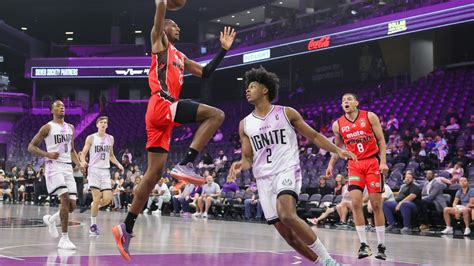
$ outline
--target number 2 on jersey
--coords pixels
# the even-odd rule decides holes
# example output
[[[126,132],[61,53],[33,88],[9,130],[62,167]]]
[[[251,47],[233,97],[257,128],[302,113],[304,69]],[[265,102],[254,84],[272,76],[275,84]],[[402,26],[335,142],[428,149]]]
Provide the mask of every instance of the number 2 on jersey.
[[[364,148],[363,144],[362,143],[358,143],[357,146],[358,151],[361,153],[365,151]]]
[[[272,154],[272,150],[269,148],[266,149],[267,153],[267,163],[272,163],[271,159],[270,158]]]

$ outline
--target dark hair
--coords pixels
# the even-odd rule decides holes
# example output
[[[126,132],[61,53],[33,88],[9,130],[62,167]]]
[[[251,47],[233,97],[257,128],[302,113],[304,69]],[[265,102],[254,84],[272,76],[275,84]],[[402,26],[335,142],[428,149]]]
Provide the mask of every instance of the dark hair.
[[[96,123],[97,125],[100,121],[104,120],[107,120],[108,122],[108,117],[106,116],[101,116],[97,118]]]
[[[359,101],[359,98],[357,94],[350,92],[346,93],[343,95],[343,97],[347,95],[351,95],[354,99],[355,98],[356,101]]]
[[[278,97],[279,83],[279,79],[277,75],[272,72],[268,72],[262,65],[258,68],[253,68],[245,73],[245,87],[248,88],[249,84],[253,82],[257,82],[265,86],[268,90],[268,97],[270,102],[274,101]]]
[[[53,109],[54,104],[59,101],[62,101],[59,99],[57,99],[53,101],[50,103],[50,111],[54,110]]]

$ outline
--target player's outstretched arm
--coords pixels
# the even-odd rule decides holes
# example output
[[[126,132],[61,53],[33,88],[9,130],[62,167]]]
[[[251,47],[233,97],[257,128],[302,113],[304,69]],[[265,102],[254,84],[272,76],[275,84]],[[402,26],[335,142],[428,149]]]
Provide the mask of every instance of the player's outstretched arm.
[[[235,39],[236,33],[234,29],[226,26],[223,32],[220,33],[221,50],[215,56],[207,65],[203,67],[195,61],[186,58],[185,63],[185,70],[196,76],[204,78],[208,78],[213,73],[225,56],[227,52],[231,47]]]
[[[46,124],[46,125],[42,126],[38,132],[33,138],[29,144],[28,147],[28,152],[29,152],[39,157],[45,157],[51,159],[56,159],[60,156],[58,152],[53,152],[49,153],[39,148],[39,146],[44,140],[48,135],[50,130],[50,125]]]
[[[351,159],[355,160],[357,159],[355,155],[347,151],[345,151],[335,145],[331,142],[324,136],[309,126],[298,112],[292,108],[288,107],[285,107],[285,112],[290,122],[298,132],[313,142],[314,144],[323,149],[333,153],[337,153],[339,157]]]
[[[233,163],[231,167],[232,174],[235,175],[242,171],[242,170],[246,170],[250,169],[252,165],[253,157],[250,141],[247,135],[245,134],[244,129],[244,120],[241,120],[240,124],[239,125],[239,133],[242,147],[241,148],[242,152],[242,156],[241,160]]]
[[[151,33],[152,52],[157,53],[165,50],[168,45],[168,41],[164,32],[165,18],[167,4],[167,0],[155,0],[156,8],[153,27]]]
[[[380,121],[377,115],[369,111],[368,116],[369,122],[371,123],[373,131],[377,140],[379,149],[380,163],[379,170],[384,174],[388,174],[389,169],[386,163],[386,144],[385,139],[382,128],[380,122]]]

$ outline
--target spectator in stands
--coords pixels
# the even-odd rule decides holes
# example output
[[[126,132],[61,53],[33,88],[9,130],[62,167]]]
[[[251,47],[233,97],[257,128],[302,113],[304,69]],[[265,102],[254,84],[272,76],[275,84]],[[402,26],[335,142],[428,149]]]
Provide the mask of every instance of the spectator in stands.
[[[403,227],[401,231],[402,234],[411,233],[412,230],[411,225],[411,217],[418,212],[418,206],[421,199],[421,190],[414,182],[414,176],[411,171],[407,171],[405,175],[404,183],[401,187],[399,192],[395,192],[393,196],[396,196],[395,201],[386,201],[383,205],[384,213],[387,219],[388,226],[386,229],[387,231],[391,231],[395,229],[395,221],[394,217],[395,213],[400,212],[403,220]]]
[[[466,128],[470,129],[471,131],[471,133],[474,128],[474,114],[471,114],[470,116],[470,120],[468,122],[466,126]]]
[[[225,155],[223,150],[220,150],[218,155],[219,156],[214,159],[215,171],[215,173],[217,173],[222,169],[224,168],[227,161],[228,160],[226,155]]]
[[[323,197],[328,194],[332,194],[334,193],[334,189],[333,189],[327,185],[327,177],[323,176],[320,176],[319,181],[319,186],[320,187],[316,188],[316,193],[314,194],[320,194],[322,198]]]
[[[213,161],[212,157],[211,156],[207,151],[202,158],[202,159],[199,163],[197,167],[201,170],[207,170],[215,167]]]
[[[41,205],[46,199],[48,195],[46,184],[44,169],[45,168],[41,167],[36,176],[36,178],[34,184],[34,201],[35,205]]]
[[[187,126],[183,126],[182,129],[183,133],[178,137],[174,139],[176,141],[174,142],[184,141],[190,139],[193,135],[191,127]]]
[[[390,117],[390,118],[387,123],[386,130],[390,132],[394,131],[398,131],[399,127],[399,122],[397,118],[396,119],[395,114],[391,114]]]
[[[419,125],[419,128],[422,133],[426,133],[430,128],[428,124],[426,119],[422,119]]]
[[[11,198],[12,202],[15,203],[18,199],[18,186],[17,182],[18,176],[18,171],[16,166],[13,166],[11,169],[10,173],[7,174],[8,177],[8,181],[11,186],[11,192],[10,190]]]
[[[469,227],[470,223],[470,219],[474,208],[474,189],[470,188],[468,181],[466,177],[462,177],[460,180],[460,184],[461,188],[457,191],[455,197],[452,207],[446,207],[443,212],[444,218],[446,224],[446,228],[440,233],[445,234],[453,234],[453,229],[451,225],[451,216],[454,216],[455,220],[460,220],[462,214],[464,221],[465,225],[464,236],[470,235],[471,231]]]
[[[345,180],[344,176],[343,176],[340,174],[338,174],[335,178],[334,194],[335,196],[342,195],[343,185],[344,187]]]
[[[128,161],[131,165],[132,161],[132,155],[128,148],[126,149],[125,150],[122,156],[122,162],[125,161],[125,157],[129,158],[128,159]]]
[[[464,148],[458,148],[456,154],[457,155],[453,158],[448,166],[448,168],[453,168],[455,164],[460,163],[462,164],[464,172],[467,172],[467,167],[472,161],[469,157],[465,156]]]
[[[452,118],[456,119],[454,120],[456,121],[460,121],[460,116],[458,112],[456,112],[456,111],[453,107],[449,107],[448,112],[446,115],[445,120],[446,121],[451,121]]]
[[[127,208],[128,208],[128,203],[129,205],[132,201],[132,194],[134,186],[134,182],[131,181],[131,179],[127,173],[127,176],[125,180],[122,185],[123,185],[123,191],[122,191],[120,196],[121,198],[121,206]]]
[[[451,116],[450,121],[449,119],[450,123],[446,128],[447,132],[452,133],[450,134],[457,133],[458,133],[460,129],[460,125],[457,122],[456,118],[452,117]]]
[[[439,135],[436,135],[435,140],[435,146],[433,149],[433,151],[436,155],[441,163],[443,162],[448,153],[448,148],[447,141]]]
[[[316,225],[320,222],[322,222],[332,213],[337,212],[340,218],[340,222],[337,223],[337,226],[343,228],[348,228],[347,219],[349,213],[352,209],[352,203],[349,191],[348,190],[348,184],[345,184],[342,188],[342,199],[340,203],[333,207],[328,207],[319,217],[315,218],[308,218],[307,220],[314,225]]]
[[[5,173],[3,169],[0,169],[0,198],[2,198],[3,200],[4,189]]]
[[[414,136],[411,132],[410,130],[406,129],[401,137],[402,141],[404,141],[405,143],[409,143],[408,142],[413,140]]]
[[[235,181],[236,180],[236,176],[231,174],[231,172],[229,172],[226,182],[223,184],[221,192],[223,193],[232,192],[236,193],[239,192],[240,189],[238,185]]]
[[[223,140],[224,136],[220,128],[218,129],[217,130],[214,136],[213,137],[213,142],[218,143],[216,142],[221,142]]]
[[[161,210],[163,203],[167,203],[170,202],[171,198],[171,194],[169,189],[166,183],[168,180],[165,178],[161,178],[155,186],[155,187],[150,196],[148,200],[147,207],[143,212],[145,214],[150,214],[150,213],[151,207],[153,203],[156,203],[157,207],[156,211],[151,212],[154,215],[161,215]]]
[[[448,172],[452,175],[451,180],[451,182],[452,184],[459,183],[460,178],[463,176],[464,176],[464,170],[461,162],[457,162],[454,166],[453,168],[448,168],[447,171]]]
[[[367,226],[367,231],[376,232],[375,228],[373,211],[367,190],[365,190],[364,193],[364,202],[367,202],[367,204],[363,206],[364,217],[366,218]],[[384,184],[384,191],[382,194],[382,198],[383,202],[390,201],[395,201],[395,198],[391,189],[388,185],[389,184]]]
[[[124,191],[123,184],[123,179],[120,178],[120,175],[117,171],[114,176],[114,186],[112,187],[113,195],[113,199],[114,209],[112,210],[116,211],[122,208],[120,197],[120,194]]]
[[[173,211],[170,216],[179,216],[181,209],[183,212],[182,217],[191,217],[191,214],[189,208],[189,203],[193,201],[192,196],[193,191],[194,191],[196,186],[190,183],[185,185],[183,191],[178,195],[173,195],[172,198],[173,207]]]
[[[19,171],[17,181],[16,181],[18,189],[18,195],[17,200],[24,203],[25,201],[25,181],[24,171]]]
[[[206,178],[206,182],[202,187],[202,193],[198,200],[197,210],[195,214],[193,214],[193,217],[201,217],[201,213],[202,214],[202,218],[207,218],[208,216],[208,211],[212,204],[217,204],[218,202],[218,198],[220,195],[221,191],[220,186],[216,183],[214,181],[212,176],[208,175]]]
[[[421,129],[419,128],[421,127],[416,127],[414,131],[415,135],[414,137],[416,138],[418,142],[420,142],[424,140],[424,134],[423,134]]]
[[[426,172],[426,179],[428,182],[424,187],[421,194],[422,198],[420,205],[421,220],[420,231],[424,231],[429,230],[430,218],[429,220],[428,212],[429,210],[441,213],[447,206],[446,200],[443,194],[443,190],[447,187],[443,182],[436,178],[435,179],[434,171],[430,170]]]
[[[198,200],[200,197],[202,193],[202,186],[197,186],[199,187],[195,187],[190,195],[192,202],[190,203],[189,204],[190,207],[196,209],[197,211],[198,205]]]
[[[398,145],[397,157],[396,162],[398,163],[402,162],[401,163],[409,164],[408,163],[411,158],[411,152],[408,146],[404,141],[400,141]]]
[[[25,177],[25,190],[26,198],[25,202],[30,202],[28,203],[33,204],[35,195],[34,194],[34,184],[36,177],[36,172],[33,168],[31,164],[28,164],[24,171]]]
[[[122,158],[122,163],[121,163],[123,167],[125,172],[128,172],[133,170],[133,166],[130,161],[128,155],[123,155]]]
[[[259,222],[262,218],[262,207],[260,202],[258,198],[258,193],[256,184],[253,186],[252,184],[247,190],[247,192],[251,192],[253,194],[251,198],[249,200],[248,198],[244,200],[244,218],[247,220],[252,220],[252,209],[256,207],[256,211],[255,220]]]

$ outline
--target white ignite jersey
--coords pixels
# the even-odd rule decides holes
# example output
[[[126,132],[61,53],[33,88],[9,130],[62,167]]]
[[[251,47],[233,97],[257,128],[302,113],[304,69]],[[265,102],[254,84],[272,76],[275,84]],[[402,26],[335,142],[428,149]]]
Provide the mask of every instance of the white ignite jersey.
[[[112,146],[113,142],[113,138],[110,134],[105,134],[104,137],[100,137],[97,133],[91,135],[92,137],[92,144],[89,151],[89,166],[97,168],[110,168],[110,150]]]
[[[249,138],[253,153],[253,163],[252,167],[255,178],[260,178],[275,175],[293,166],[299,166],[299,152],[296,132],[286,116],[285,106],[273,105],[271,111],[263,118],[256,116],[253,112],[244,118],[244,132]]]
[[[72,125],[65,122],[63,124],[59,124],[51,121],[47,123],[50,125],[50,129],[49,133],[45,139],[46,148],[47,152],[59,152],[59,157],[55,161],[63,163],[72,163],[71,157],[72,139],[73,134]]]

